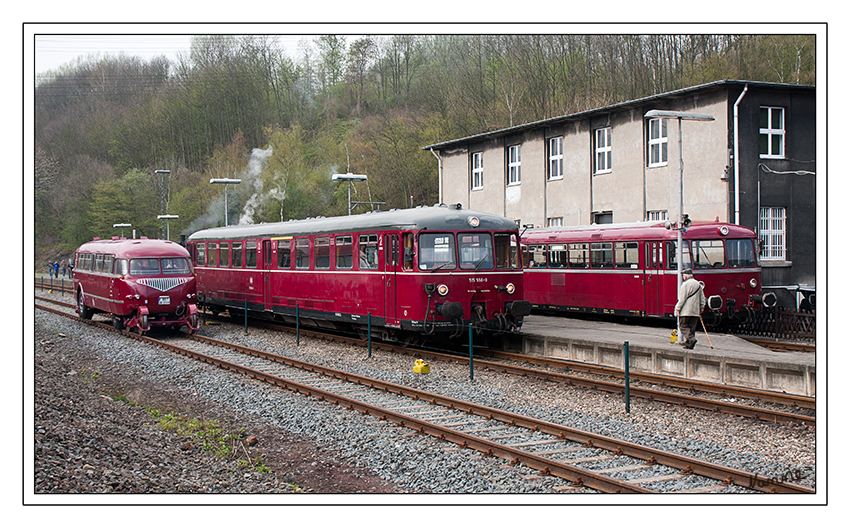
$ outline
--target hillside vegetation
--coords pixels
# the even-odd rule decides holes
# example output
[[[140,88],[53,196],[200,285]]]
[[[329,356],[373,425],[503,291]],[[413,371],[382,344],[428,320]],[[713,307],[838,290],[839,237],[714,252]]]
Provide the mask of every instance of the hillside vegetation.
[[[369,181],[354,184],[352,201],[384,202],[381,209],[434,204],[437,200],[437,160],[421,146],[722,79],[738,79],[806,84],[815,83],[815,36],[650,35],[406,35],[356,38],[328,34],[302,43],[298,50],[283,50],[274,36],[195,36],[189,54],[172,63],[163,56],[149,61],[127,56],[88,58],[38,78],[35,96],[35,205],[36,265],[71,253],[84,240],[121,234],[112,224],[131,223],[139,236],[160,237],[162,211],[180,216],[170,224],[171,239],[204,227],[224,225],[224,187],[208,183],[211,178],[242,178],[242,185],[228,185],[229,224],[346,214],[348,186],[330,181],[333,172],[367,174]],[[355,214],[375,206],[358,205]]]

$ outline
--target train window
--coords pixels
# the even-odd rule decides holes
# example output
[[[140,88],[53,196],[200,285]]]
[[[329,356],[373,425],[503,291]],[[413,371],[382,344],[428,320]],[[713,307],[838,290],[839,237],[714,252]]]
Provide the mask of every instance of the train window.
[[[667,255],[668,269],[677,269],[677,241],[671,241],[667,243]],[[687,241],[683,244],[682,265],[682,269],[688,269],[692,268],[691,259],[691,255],[689,249],[689,245]]]
[[[495,247],[494,245],[496,267],[500,269],[520,269],[518,247],[519,245],[515,234],[497,233],[495,236]]]
[[[721,268],[725,266],[725,261],[724,240],[695,240],[692,247],[694,263],[694,269]]]
[[[160,271],[158,258],[141,258],[139,259],[130,259],[130,275],[157,275]]]
[[[378,236],[375,234],[371,234],[367,235],[359,235],[359,267],[361,270],[366,269],[378,269]]]
[[[287,239],[283,240],[277,240],[278,269],[290,269],[291,265],[291,239]]]
[[[125,259],[119,259],[115,261],[114,271],[116,275],[124,276],[128,274],[128,261]]]
[[[114,255],[104,255],[102,267],[102,271],[109,274],[113,274],[113,265]]]
[[[103,257],[105,256],[102,254],[99,254],[95,255],[93,271],[100,272],[102,271]]]
[[[638,242],[614,242],[614,251],[615,267],[619,269],[637,269],[639,266]]]
[[[458,244],[460,259],[460,265],[461,269],[492,269],[494,265],[492,241],[491,233],[465,233],[458,235]]]
[[[613,268],[613,243],[609,242],[590,242],[591,268]]]
[[[329,237],[316,237],[314,241],[315,261],[315,269],[330,269],[330,252]]]
[[[205,243],[198,243],[196,246],[196,265],[200,266],[204,266],[206,264],[205,251]]]
[[[533,268],[547,268],[547,253],[545,245],[528,245],[528,267]]]
[[[549,268],[567,268],[568,257],[567,246],[564,244],[551,244],[549,247]]]
[[[296,239],[296,249],[295,263],[296,269],[307,269],[310,267],[309,246],[309,239],[305,238]]]
[[[751,239],[731,239],[726,241],[727,254],[729,267],[733,268],[752,267],[757,266],[753,243]]]
[[[242,268],[242,242],[232,242],[232,258],[231,267],[236,268]]]
[[[257,241],[245,241],[245,266],[249,268],[257,268]]]
[[[335,238],[336,269],[353,269],[353,236],[340,236]]]
[[[454,242],[454,237],[450,234],[424,233],[419,235],[419,268],[423,270],[448,269],[456,269]]]
[[[230,263],[230,248],[228,242],[223,242],[219,244],[219,248],[218,255],[219,266],[224,267],[229,267]]]
[[[403,269],[408,270],[412,270],[413,268],[414,253],[413,244],[413,233],[405,233],[403,236],[404,258],[403,259]]]
[[[568,252],[569,268],[588,268],[590,263],[589,254],[589,243],[572,243],[568,245]]]
[[[218,247],[217,243],[211,242],[208,245],[208,266],[218,266]]]
[[[177,258],[164,258],[161,260],[162,272],[163,274],[176,275],[185,275],[190,273],[189,262],[184,258],[175,257]]]

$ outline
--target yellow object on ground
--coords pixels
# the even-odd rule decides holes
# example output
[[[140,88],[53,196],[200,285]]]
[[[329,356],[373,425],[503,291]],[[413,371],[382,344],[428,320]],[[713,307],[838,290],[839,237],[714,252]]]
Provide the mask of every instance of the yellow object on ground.
[[[414,364],[413,373],[426,374],[430,372],[430,366],[426,363],[424,363],[422,359],[417,359]]]
[[[677,330],[673,330],[671,334],[670,341],[671,344],[673,344],[677,342]]]

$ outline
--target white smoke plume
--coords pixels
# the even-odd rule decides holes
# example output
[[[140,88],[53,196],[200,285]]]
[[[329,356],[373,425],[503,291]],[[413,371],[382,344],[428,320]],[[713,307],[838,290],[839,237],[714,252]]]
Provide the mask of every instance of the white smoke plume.
[[[258,148],[254,148],[249,161],[248,166],[241,176],[242,184],[245,188],[250,189],[252,193],[250,197],[246,202],[237,225],[247,225],[253,223],[253,216],[257,206],[259,205],[262,199],[263,185],[261,174],[269,158],[273,152],[273,147],[270,146],[264,150]]]

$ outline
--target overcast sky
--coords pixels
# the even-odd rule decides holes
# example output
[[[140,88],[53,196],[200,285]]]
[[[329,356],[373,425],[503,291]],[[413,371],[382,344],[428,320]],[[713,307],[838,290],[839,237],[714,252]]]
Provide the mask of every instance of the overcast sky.
[[[120,55],[137,56],[147,60],[164,54],[169,60],[175,60],[179,54],[188,55],[191,43],[192,35],[186,34],[116,34],[102,35],[88,34],[68,35],[44,33],[34,34],[35,42],[34,50],[35,70],[37,75],[89,56]],[[295,57],[298,49],[298,43],[303,39],[312,40],[316,35],[294,34],[278,35],[279,45],[285,49],[290,56]]]

